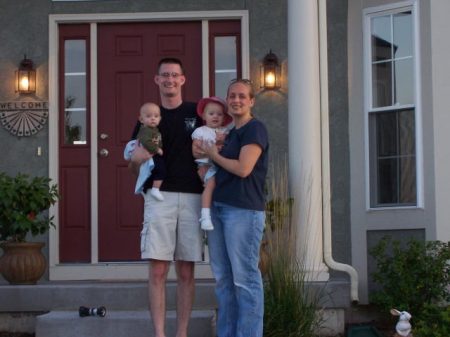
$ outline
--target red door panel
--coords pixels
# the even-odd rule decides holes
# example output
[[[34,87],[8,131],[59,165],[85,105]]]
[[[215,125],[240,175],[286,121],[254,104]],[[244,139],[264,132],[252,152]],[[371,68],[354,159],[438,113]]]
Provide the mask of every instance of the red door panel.
[[[86,166],[84,167],[62,167],[60,171],[60,193],[65,196],[60,200],[64,206],[61,209],[60,224],[64,224],[60,228],[60,262],[90,262],[91,243],[90,238],[90,188],[91,184],[90,177],[90,167]]]
[[[123,261],[140,259],[140,233],[143,215],[143,198],[134,194],[135,177],[131,175],[123,158],[123,150],[136,122],[140,106],[145,102],[151,101],[159,103],[159,94],[153,80],[158,61],[164,57],[176,57],[181,59],[186,68],[187,80],[184,93],[185,100],[198,100],[201,96],[201,22],[182,22],[178,23],[147,23],[101,24],[98,29],[98,149],[107,151],[107,156],[98,156],[98,172],[99,202],[98,210],[99,224],[99,261]]]

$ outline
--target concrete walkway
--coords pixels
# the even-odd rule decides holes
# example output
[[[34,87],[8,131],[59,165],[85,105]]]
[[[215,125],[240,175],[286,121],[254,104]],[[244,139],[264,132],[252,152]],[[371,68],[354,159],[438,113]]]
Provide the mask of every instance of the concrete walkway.
[[[36,326],[36,337],[108,337],[153,337],[154,333],[148,311],[115,311],[107,312],[106,317],[79,317],[78,312],[68,311],[54,311],[37,317]],[[192,312],[189,328],[189,336],[202,337],[214,337],[214,311],[207,310],[203,311],[197,310]],[[168,311],[166,319],[166,333],[168,337],[175,336],[176,330],[176,313],[173,311]]]

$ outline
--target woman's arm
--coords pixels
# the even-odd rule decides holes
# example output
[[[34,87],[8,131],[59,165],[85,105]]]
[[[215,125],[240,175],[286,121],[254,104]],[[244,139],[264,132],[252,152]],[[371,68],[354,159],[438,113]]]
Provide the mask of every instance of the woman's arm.
[[[249,144],[242,147],[240,151],[238,159],[229,159],[222,156],[218,153],[217,146],[213,145],[209,146],[207,144],[203,144],[203,149],[214,162],[221,167],[229,172],[238,176],[242,178],[249,176],[262,152],[262,150],[260,146],[256,144]]]

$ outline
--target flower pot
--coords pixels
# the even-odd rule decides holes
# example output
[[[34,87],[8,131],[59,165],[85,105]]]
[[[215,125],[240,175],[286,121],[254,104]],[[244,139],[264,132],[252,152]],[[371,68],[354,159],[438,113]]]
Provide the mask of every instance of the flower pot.
[[[11,284],[35,284],[41,278],[45,271],[46,267],[46,259],[40,250],[46,244],[39,242],[5,242],[0,245],[4,252],[4,253],[0,260],[0,271],[4,278]]]

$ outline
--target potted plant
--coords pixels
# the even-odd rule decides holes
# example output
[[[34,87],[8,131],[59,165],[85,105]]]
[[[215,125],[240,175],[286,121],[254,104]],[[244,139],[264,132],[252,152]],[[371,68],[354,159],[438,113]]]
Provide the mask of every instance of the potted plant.
[[[4,253],[0,260],[0,271],[6,280],[13,284],[35,284],[45,271],[47,261],[40,250],[45,244],[41,242],[26,242],[27,235],[35,236],[46,233],[53,224],[53,218],[43,213],[58,200],[59,196],[56,184],[50,184],[51,179],[46,177],[31,177],[25,174],[18,174],[14,178],[4,173],[0,173],[0,245]]]

